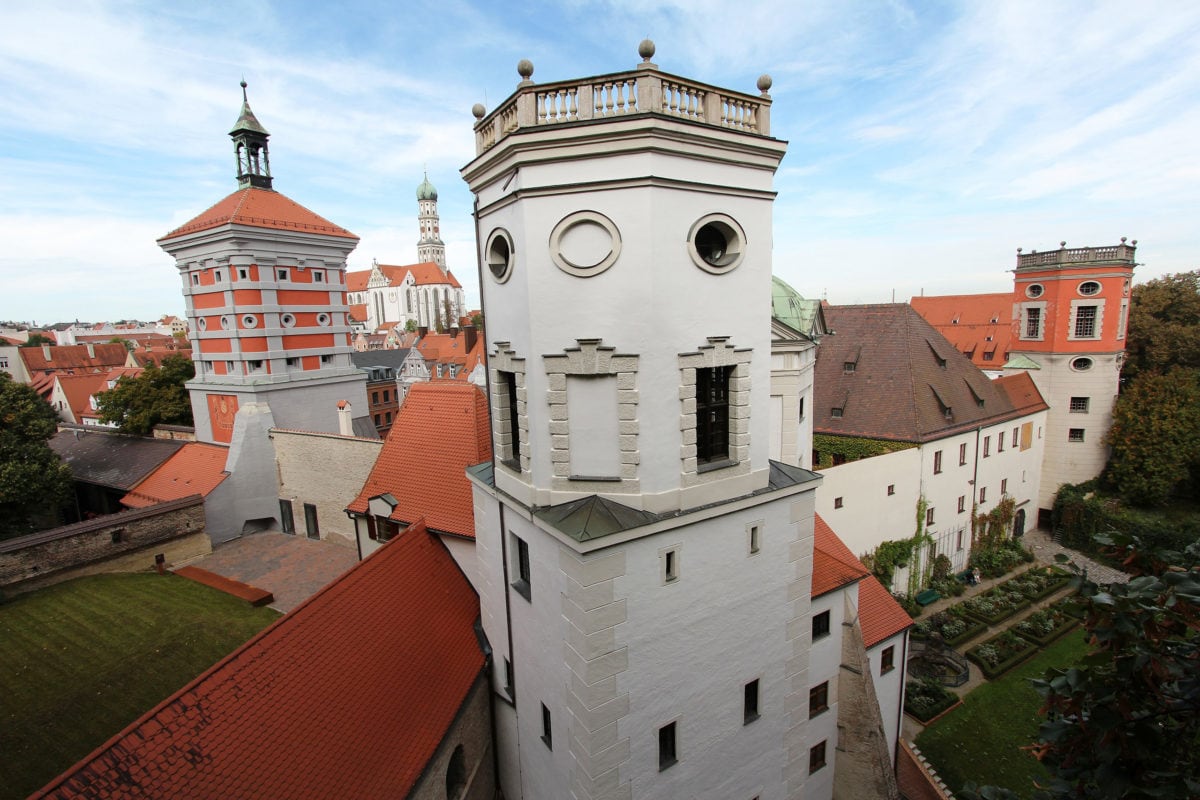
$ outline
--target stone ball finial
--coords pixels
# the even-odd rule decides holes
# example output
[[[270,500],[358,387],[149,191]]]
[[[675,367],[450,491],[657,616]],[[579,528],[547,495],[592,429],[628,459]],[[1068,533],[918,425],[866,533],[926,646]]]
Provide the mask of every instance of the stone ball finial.
[[[474,117],[478,120],[482,119],[486,112],[485,106],[481,103],[477,103],[472,106],[471,111]]]
[[[645,38],[638,44],[638,54],[642,57],[643,61],[649,62],[654,55],[655,55],[656,49],[655,43],[649,38]]]
[[[1064,240],[1062,241],[1060,241],[1060,247],[1065,248],[1066,246],[1066,241]]]
[[[1122,236],[1121,238],[1120,236],[1120,241],[1123,245],[1126,242],[1127,238],[1127,237]]]
[[[1131,241],[1131,243],[1134,247],[1135,246],[1138,244],[1138,240],[1135,239]]]
[[[772,77],[768,74],[762,74],[757,80],[756,84],[761,93],[766,94],[768,93],[773,84]]]
[[[1023,251],[1023,247],[1018,247],[1017,250],[1018,255],[1022,253]]]
[[[530,80],[534,70],[534,65],[529,59],[521,59],[517,65],[517,70],[523,81],[524,80]]]

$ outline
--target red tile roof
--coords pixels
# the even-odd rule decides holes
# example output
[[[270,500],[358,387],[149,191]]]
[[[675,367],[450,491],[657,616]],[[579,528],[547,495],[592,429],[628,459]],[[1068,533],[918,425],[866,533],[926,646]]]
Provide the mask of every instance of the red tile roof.
[[[913,625],[913,620],[881,583],[872,575],[859,583],[859,616],[865,647],[869,648],[900,633]]]
[[[896,600],[853,554],[818,514],[815,518],[812,593],[814,598],[854,582],[858,581],[859,617],[865,646],[869,648],[905,630],[913,624],[912,620]]]
[[[121,501],[122,505],[131,508],[139,508],[197,494],[206,497],[226,478],[225,465],[228,454],[228,448],[197,442],[190,442],[142,480]]]
[[[232,224],[271,229],[299,231],[357,240],[357,236],[302,206],[279,192],[253,187],[237,190],[196,217],[157,240],[163,242],[188,234]]]
[[[884,304],[876,305],[830,306],[824,312],[833,334],[824,337],[818,350],[814,381],[814,429],[817,433],[919,443],[940,439],[961,431],[1021,416],[1005,392],[978,369],[908,304]]]
[[[406,797],[435,753],[485,665],[474,627],[479,614],[478,598],[443,544],[416,524],[243,646],[37,792],[32,798],[188,798],[192,800],[226,800],[231,797],[328,799]]]
[[[815,518],[814,543],[814,556],[812,586],[812,596],[817,597],[869,576],[869,572],[837,536],[819,514]]]
[[[1011,342],[1014,336],[1013,293],[993,293],[989,294],[916,297],[911,298],[911,306],[961,352],[968,355],[976,366],[982,369],[1000,369],[1007,360]],[[986,357],[991,352],[992,358]]]
[[[451,271],[443,272],[440,266],[432,262],[422,262],[410,265],[396,265],[378,264],[374,265],[388,278],[389,286],[398,286],[403,282],[407,274],[411,272],[415,285],[442,285],[447,284],[455,288],[462,287]],[[346,273],[347,291],[366,291],[372,269]]]
[[[366,290],[371,272],[370,270],[362,270],[364,271],[345,272],[346,288],[348,292],[358,292]]]
[[[91,398],[94,394],[107,390],[106,374],[100,373],[92,373],[83,375],[73,375],[61,374],[53,376],[65,396],[72,413],[72,421],[77,423],[81,422],[86,413],[91,411]]]
[[[351,320],[362,322],[366,322],[368,319],[368,312],[366,304],[350,304],[349,309],[349,315]]]
[[[1024,414],[1028,414],[1049,409],[1048,405],[1043,398],[1029,373],[1022,371],[1002,376],[994,380],[994,383],[1004,391],[1012,404]]]
[[[474,537],[473,499],[470,484],[464,473],[464,468],[492,459],[491,438],[486,399],[482,391],[473,385],[448,382],[422,382],[413,385],[403,403],[363,489],[346,510],[365,515],[370,498],[390,493],[398,502],[389,518],[404,524],[423,517],[432,530]]]
[[[421,356],[430,364],[455,365],[459,367],[455,379],[465,381],[476,365],[484,360],[483,339],[473,328],[463,330],[455,334],[446,333],[440,334],[435,333],[425,334],[415,345]],[[471,347],[467,350],[467,342],[474,337]]]
[[[125,366],[128,356],[128,352],[125,346],[120,343],[90,345],[93,353],[89,354],[88,344],[70,345],[49,345],[50,358],[46,358],[44,346],[21,347],[18,350],[30,375],[46,371],[65,372],[76,374],[92,372],[106,372],[112,368]]]

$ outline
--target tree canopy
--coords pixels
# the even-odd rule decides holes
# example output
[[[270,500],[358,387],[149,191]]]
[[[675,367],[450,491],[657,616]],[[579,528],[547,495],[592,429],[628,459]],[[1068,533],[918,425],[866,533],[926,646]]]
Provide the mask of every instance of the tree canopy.
[[[163,359],[161,367],[151,364],[136,378],[122,377],[113,389],[96,395],[101,421],[116,423],[122,432],[138,435],[149,434],[157,424],[193,425],[192,409],[185,383],[195,376],[194,365],[187,356],[173,355]]]
[[[29,386],[14,382],[9,374],[0,372],[0,539],[30,533],[38,528],[37,522],[57,523],[57,510],[69,496],[72,486],[71,472],[46,442],[56,433],[58,419],[53,409]]]
[[[1127,380],[1148,371],[1165,372],[1175,366],[1200,368],[1200,269],[1166,276],[1135,286],[1132,291],[1126,348],[1127,356],[1123,371]]]
[[[40,346],[44,344],[54,345],[55,341],[51,338],[41,333],[34,333],[29,335],[26,341],[19,346],[24,347],[29,347]]]
[[[1146,507],[1163,506],[1182,490],[1195,484],[1195,478],[1200,477],[1200,370],[1177,367],[1166,373],[1143,372],[1129,384],[1119,397],[1114,407],[1113,422],[1107,437],[1112,452],[1104,480],[1129,504]]]

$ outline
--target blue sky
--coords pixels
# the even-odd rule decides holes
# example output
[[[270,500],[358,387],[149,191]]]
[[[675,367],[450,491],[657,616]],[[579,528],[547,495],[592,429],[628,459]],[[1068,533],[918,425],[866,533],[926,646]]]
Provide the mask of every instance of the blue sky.
[[[362,237],[349,266],[414,262],[417,234],[415,192],[425,166],[438,191],[451,268],[478,303],[470,195],[457,172],[473,155],[471,105],[482,101],[490,111],[516,87],[518,59],[532,59],[537,82],[632,69],[642,37],[657,42],[655,61],[664,71],[751,93],[761,73],[773,76],[772,134],[791,143],[776,180],[774,271],[806,295],[843,303],[901,301],[913,295],[1006,290],[1017,249],[1114,244],[1122,236],[1140,240],[1138,280],[1200,266],[1200,4],[1193,2],[777,2],[685,0],[568,0],[560,3],[406,2],[40,2],[0,9],[0,319],[96,321],[183,313],[175,266],[154,240],[235,189],[230,131],[241,104],[239,81],[246,76],[253,110],[270,133],[275,188]]]

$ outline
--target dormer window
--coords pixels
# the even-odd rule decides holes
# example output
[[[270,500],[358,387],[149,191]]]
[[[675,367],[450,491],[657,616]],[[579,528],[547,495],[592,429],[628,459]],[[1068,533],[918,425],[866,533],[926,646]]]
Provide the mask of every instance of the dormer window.
[[[856,363],[852,361],[844,362],[843,368],[843,372],[846,374],[854,373],[856,369]]]

